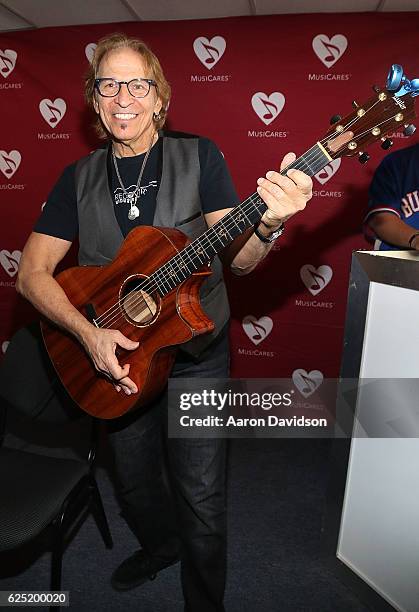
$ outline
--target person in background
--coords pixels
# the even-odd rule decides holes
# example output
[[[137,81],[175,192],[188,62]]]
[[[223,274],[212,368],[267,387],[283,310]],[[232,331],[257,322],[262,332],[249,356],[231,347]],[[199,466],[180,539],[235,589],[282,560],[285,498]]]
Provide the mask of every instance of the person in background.
[[[96,115],[98,132],[106,139],[106,145],[66,168],[50,194],[46,205],[22,253],[16,289],[54,323],[76,337],[86,350],[97,370],[110,378],[115,386],[115,403],[119,393],[134,394],[138,392],[127,365],[122,368],[116,355],[118,347],[134,351],[139,345],[114,329],[96,328],[74,307],[52,275],[74,240],[79,239],[79,265],[102,265],[111,262],[128,233],[140,224],[176,227],[194,239],[219,220],[239,202],[223,157],[216,145],[206,138],[162,130],[169,106],[170,88],[157,58],[141,40],[114,33],[98,42],[86,81],[86,99]],[[141,549],[131,554],[114,572],[111,581],[115,589],[127,591],[155,577],[157,572],[180,560],[185,609],[191,612],[222,612],[226,570],[226,439],[180,439],[167,437],[167,397],[164,393],[145,410],[132,411],[108,424],[110,445],[113,450],[124,516],[141,544]],[[287,177],[273,170],[257,181],[257,190],[268,207],[259,224],[231,244],[224,254],[225,261],[236,274],[247,274],[268,254],[285,220],[304,209],[311,196],[312,180],[300,171],[290,170]],[[213,273],[201,290],[201,301],[208,314],[216,323],[215,332],[195,338],[180,349],[171,376],[225,378],[229,375],[228,319],[229,311],[221,264],[217,256],[213,264]],[[282,161],[282,169],[295,159],[294,154],[287,154]]]
[[[376,169],[369,191],[368,212],[364,220],[366,237],[375,239],[374,249],[379,250],[393,250],[408,249],[419,250],[419,144],[414,145],[394,152],[387,155]]]

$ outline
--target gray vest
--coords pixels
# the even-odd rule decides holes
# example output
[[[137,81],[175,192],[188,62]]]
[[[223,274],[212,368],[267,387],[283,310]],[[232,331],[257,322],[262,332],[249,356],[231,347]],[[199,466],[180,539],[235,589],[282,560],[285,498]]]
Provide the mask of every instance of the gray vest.
[[[112,196],[109,189],[107,170],[107,149],[99,149],[78,161],[76,169],[76,183],[79,229],[79,265],[107,265],[114,259],[123,241],[123,236],[115,216]],[[200,169],[197,138],[178,138],[163,136],[163,162],[161,182],[157,196],[156,208],[153,225],[179,229],[192,240],[202,234],[207,228],[201,207],[199,192]],[[200,295],[203,308],[216,325],[214,332],[196,338],[181,346],[184,350],[196,359],[209,346],[229,319],[229,305],[220,261],[217,256],[212,263],[213,274],[203,283]]]

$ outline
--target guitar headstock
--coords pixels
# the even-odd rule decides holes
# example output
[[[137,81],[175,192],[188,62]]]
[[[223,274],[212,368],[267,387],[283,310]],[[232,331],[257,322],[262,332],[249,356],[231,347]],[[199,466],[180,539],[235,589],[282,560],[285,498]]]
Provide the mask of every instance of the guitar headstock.
[[[337,116],[332,119],[333,125],[320,142],[332,158],[359,156],[359,160],[363,163],[370,158],[363,150],[374,142],[381,141],[381,145],[385,150],[392,145],[392,141],[386,137],[399,129],[404,129],[405,135],[411,135],[416,128],[410,123],[416,116],[413,97],[419,94],[419,78],[409,81],[403,73],[401,66],[393,65],[389,73],[386,88],[373,87],[374,95],[365,102],[360,104],[353,102],[354,111],[343,118]]]

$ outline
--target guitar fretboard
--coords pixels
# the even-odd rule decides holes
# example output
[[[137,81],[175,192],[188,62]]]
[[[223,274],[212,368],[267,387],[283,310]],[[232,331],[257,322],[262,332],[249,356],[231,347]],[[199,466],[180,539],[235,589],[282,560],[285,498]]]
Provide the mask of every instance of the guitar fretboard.
[[[211,262],[215,256],[221,252],[224,248],[247,229],[259,222],[267,207],[257,192],[255,192],[232,210],[152,274],[149,279],[162,297],[170,292],[195,272]],[[283,170],[280,174],[285,175],[288,170],[293,169],[301,170],[311,177],[315,174],[332,160],[320,143],[316,143],[314,146]]]

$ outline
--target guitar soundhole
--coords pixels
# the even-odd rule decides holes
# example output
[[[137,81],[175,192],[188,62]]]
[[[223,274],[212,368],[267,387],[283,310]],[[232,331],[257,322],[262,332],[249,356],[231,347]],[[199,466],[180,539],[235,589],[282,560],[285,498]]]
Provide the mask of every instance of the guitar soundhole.
[[[147,279],[143,277],[137,276],[129,279],[122,288],[120,295],[120,304],[124,314],[130,322],[138,326],[145,326],[150,324],[156,317],[158,313],[160,302],[158,295],[152,291],[147,291]]]

